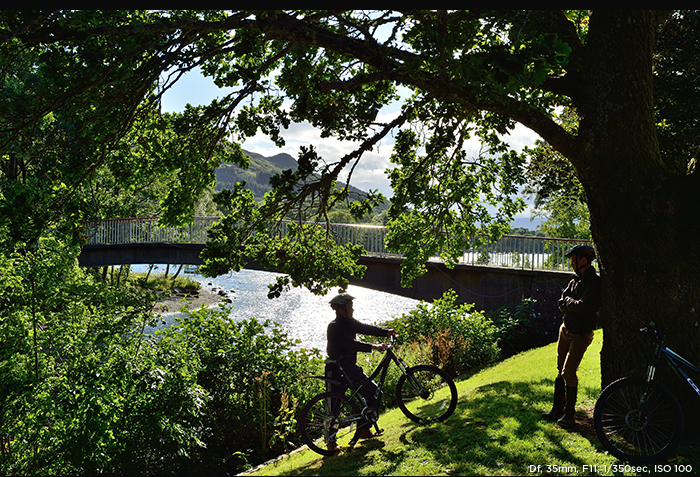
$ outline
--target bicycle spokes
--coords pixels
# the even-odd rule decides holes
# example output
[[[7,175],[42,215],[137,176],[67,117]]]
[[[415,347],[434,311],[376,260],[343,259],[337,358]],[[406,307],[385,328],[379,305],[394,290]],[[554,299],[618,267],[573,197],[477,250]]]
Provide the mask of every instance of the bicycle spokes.
[[[357,406],[344,395],[336,393],[323,393],[310,400],[301,412],[301,430],[303,439],[312,450],[324,455],[332,455],[334,447],[352,446],[359,436],[358,425],[362,419]]]
[[[450,416],[456,407],[457,397],[456,387],[450,377],[443,371],[433,366],[424,365],[411,368],[400,378],[397,384],[397,400],[401,409],[408,417],[417,422],[427,422],[443,420]]]
[[[672,394],[663,386],[656,382],[647,382],[639,378],[624,378],[613,383],[605,389],[598,400],[594,413],[594,419],[598,436],[605,448],[618,458],[636,463],[652,462],[670,454],[680,442],[684,427],[682,411]]]

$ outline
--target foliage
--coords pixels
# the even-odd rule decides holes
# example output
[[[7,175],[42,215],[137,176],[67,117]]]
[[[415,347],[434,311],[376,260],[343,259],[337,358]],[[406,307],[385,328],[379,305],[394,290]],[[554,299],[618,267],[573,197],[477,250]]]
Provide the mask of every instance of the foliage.
[[[24,249],[22,253],[0,254],[0,303],[0,439],[4,448],[0,460],[0,473],[12,475],[39,474],[56,475],[217,473],[235,473],[248,462],[258,462],[298,444],[296,417],[298,405],[317,389],[299,379],[301,375],[316,374],[322,363],[314,353],[297,350],[279,326],[247,321],[232,323],[226,311],[196,310],[180,320],[177,325],[153,336],[143,332],[157,323],[157,316],[150,313],[156,295],[125,281],[119,287],[111,286],[76,265],[77,250],[54,239],[42,239],[34,250]]]
[[[661,154],[665,164],[670,168],[685,174],[689,167],[700,155],[700,119],[700,113],[698,109],[700,102],[700,87],[694,79],[698,77],[698,65],[696,59],[700,53],[700,13],[696,10],[686,10],[674,14],[661,30],[655,51],[654,90],[656,110],[655,115],[657,121]]]
[[[453,375],[460,375],[469,370],[497,359],[499,354],[497,329],[483,313],[473,310],[473,304],[456,305],[457,294],[452,290],[448,290],[443,296],[432,303],[420,302],[416,308],[389,322],[387,326],[395,329],[399,333],[398,344],[415,344],[420,349],[427,350],[426,357],[429,363],[437,365]]]
[[[161,350],[155,354],[151,342],[138,331],[154,322],[149,312],[153,298],[132,287],[112,288],[95,281],[75,264],[77,250],[50,239],[43,239],[36,249],[9,256],[10,266],[0,278],[4,286],[2,314],[3,357],[0,371],[3,387],[1,433],[11,451],[2,457],[3,474],[94,474],[121,470],[125,473],[147,466],[161,472],[164,461],[174,463],[177,453],[196,445],[192,430],[202,404],[202,398],[191,375],[191,369],[176,350]],[[151,448],[149,452],[143,447],[146,442]]]
[[[545,142],[537,140],[535,148],[524,148],[529,158],[525,173],[527,184],[523,191],[534,198],[535,207],[531,218],[540,217],[546,220],[537,228],[545,235],[550,237],[590,239],[590,216],[586,202],[585,192],[570,163],[564,156]],[[565,107],[559,119],[563,127],[570,131],[574,131],[578,127],[579,119],[575,111]]]
[[[389,214],[387,245],[389,249],[403,252],[405,258],[402,264],[402,286],[409,286],[413,279],[425,272],[425,264],[431,257],[441,256],[448,266],[453,266],[472,242],[500,236],[510,230],[506,220],[525,207],[522,199],[513,199],[518,185],[522,183],[521,172],[522,157],[494,143],[485,156],[470,160],[461,148],[452,150],[452,143],[440,134],[432,136],[431,141],[426,147],[427,156],[418,156],[415,152],[420,146],[419,136],[411,131],[403,131],[398,135],[392,161],[401,166],[389,172],[395,194]],[[438,123],[435,127],[440,131],[443,111],[437,111],[431,116],[421,117],[421,121]],[[501,206],[495,220],[491,216],[490,206]],[[458,133],[468,137],[469,128],[465,123]],[[500,177],[498,187],[492,187],[494,177]],[[486,236],[479,235],[479,223]],[[423,240],[415,241],[416,235],[422,236]],[[451,135],[456,133],[453,129],[449,129]],[[426,109],[421,109],[421,114],[425,114]]]
[[[322,365],[317,352],[293,349],[297,343],[290,340],[280,326],[268,322],[260,323],[253,319],[235,322],[229,317],[230,309],[216,310],[201,308],[178,319],[176,325],[158,333],[161,342],[168,346],[185,350],[188,358],[196,363],[196,378],[207,397],[203,416],[199,425],[202,447],[190,464],[198,470],[217,473],[235,471],[248,462],[258,462],[286,451],[300,444],[296,418],[304,402],[320,389],[299,377],[309,374],[317,374]]]
[[[344,202],[357,218],[384,199],[374,190],[364,199],[351,200],[348,188],[335,187],[342,175],[351,179],[367,152],[394,136],[390,246],[406,254],[404,284],[422,272],[425,258],[438,254],[450,265],[472,235],[500,235],[523,204],[511,197],[523,181],[524,156],[505,144],[516,123],[531,129],[567,159],[585,194],[602,275],[609,289],[603,296],[608,341],[602,354],[605,383],[632,370],[627,334],[651,313],[666,323],[680,339],[678,351],[692,358],[698,356],[698,257],[700,172],[689,153],[696,137],[693,108],[679,112],[697,92],[694,36],[696,13],[655,10],[515,10],[387,11],[335,10],[235,11],[197,10],[4,10],[0,12],[0,132],[0,235],[4,252],[36,249],[43,238],[64,239],[67,247],[81,243],[79,221],[101,209],[90,202],[99,182],[132,193],[157,178],[165,180],[167,192],[154,183],[164,223],[183,223],[190,219],[196,199],[213,183],[213,170],[224,160],[246,165],[246,160],[236,143],[261,132],[281,146],[290,123],[307,121],[327,136],[354,144],[353,151],[341,157],[321,157],[311,144],[300,148],[298,169],[273,177],[274,190],[259,204],[242,186],[218,195],[231,214],[214,232],[206,259],[209,273],[225,273],[252,258],[291,274],[271,295],[290,285],[306,286],[321,294],[343,283],[345,275],[362,273],[356,262],[361,250],[332,248],[332,238],[313,228],[298,228],[295,241],[266,239],[268,228],[286,216],[315,217],[322,226],[335,206]],[[160,114],[160,96],[182,75],[198,67],[228,92],[207,106],[191,107],[176,115]],[[572,107],[582,120],[570,130],[558,119],[559,107]],[[473,158],[464,149],[474,139],[484,146]],[[383,108],[398,103],[398,113],[384,121]]]
[[[114,37],[110,42],[91,34],[74,47],[43,41],[43,31],[69,24],[81,30],[154,19],[152,13],[137,11],[97,11],[25,12],[4,10],[0,16],[3,38],[0,50],[2,101],[0,105],[0,125],[4,138],[0,146],[0,189],[2,217],[24,217],[21,221],[4,220],[1,225],[8,228],[8,247],[20,242],[32,243],[52,228],[77,244],[80,239],[79,220],[83,218],[132,216],[137,214],[160,215],[165,223],[182,223],[192,216],[198,198],[214,184],[213,168],[224,159],[239,163],[241,154],[221,136],[217,119],[208,116],[207,108],[190,108],[180,114],[161,114],[158,110],[159,76],[173,58],[153,44],[168,40],[166,35],[154,31]],[[40,22],[24,32],[39,38],[21,40],[11,33],[34,16]]]
[[[271,232],[276,227],[268,227],[259,211],[230,194],[223,193],[216,198],[220,203],[224,203],[233,213],[214,225],[208,232],[209,238],[205,249],[202,254],[205,264],[199,268],[203,274],[216,275],[243,268],[245,261],[238,251],[243,246],[245,251],[244,255],[265,266],[269,269],[284,271],[286,275],[278,277],[275,284],[270,285],[269,297],[277,297],[291,286],[304,286],[314,294],[326,294],[334,285],[344,290],[349,282],[344,273],[362,278],[366,266],[356,264],[364,248],[360,245],[347,244],[338,245],[329,231],[314,223],[288,223],[286,232],[279,237]],[[239,225],[238,220],[245,220],[256,224],[256,233],[251,234],[250,229]]]
[[[507,304],[495,310],[486,311],[485,316],[489,318],[496,328],[498,337],[498,343],[501,350],[501,356],[506,357],[530,348],[527,343],[524,343],[524,339],[527,335],[529,321],[535,301],[529,298],[525,298],[520,304]]]
[[[533,216],[538,216],[546,218],[537,229],[549,237],[574,238],[589,240],[591,238],[590,225],[590,214],[586,204],[577,199],[573,199],[569,197],[558,196],[553,198],[534,212]]]

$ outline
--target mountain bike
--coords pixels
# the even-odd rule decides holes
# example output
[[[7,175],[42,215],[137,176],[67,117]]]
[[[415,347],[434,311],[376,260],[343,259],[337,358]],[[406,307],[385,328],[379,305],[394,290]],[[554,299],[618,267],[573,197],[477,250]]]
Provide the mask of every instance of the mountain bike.
[[[406,416],[417,423],[429,423],[446,420],[454,411],[457,403],[457,392],[455,384],[448,374],[436,366],[428,365],[409,366],[393,352],[391,345],[386,351],[384,357],[367,379],[354,383],[349,380],[338,360],[327,359],[325,363],[334,363],[338,365],[344,382],[324,376],[306,376],[323,380],[332,385],[346,384],[349,393],[325,392],[317,395],[308,401],[302,410],[300,418],[300,429],[304,441],[313,451],[326,456],[335,455],[337,447],[353,447],[359,439],[363,427],[374,427],[376,434],[381,434],[382,430],[378,426],[379,413],[387,371],[392,362],[396,364],[401,372],[396,388],[395,394],[399,407]],[[360,392],[361,388],[379,376],[376,403],[370,407]]]
[[[683,412],[677,399],[666,387],[654,379],[657,365],[662,358],[694,391],[700,398],[700,389],[684,371],[684,367],[700,374],[700,368],[665,346],[665,335],[654,329],[645,328],[640,330],[649,336],[653,346],[646,364],[646,374],[642,377],[626,377],[613,382],[603,390],[596,403],[594,413],[594,422],[597,435],[606,450],[619,459],[633,463],[649,463],[667,458],[674,452],[681,440],[685,425]]]

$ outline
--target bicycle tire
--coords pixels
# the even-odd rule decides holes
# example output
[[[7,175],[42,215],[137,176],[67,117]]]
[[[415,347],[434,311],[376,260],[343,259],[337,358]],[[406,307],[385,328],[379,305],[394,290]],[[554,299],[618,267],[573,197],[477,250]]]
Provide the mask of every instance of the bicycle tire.
[[[604,448],[617,458],[635,464],[643,464],[663,460],[672,454],[680,443],[684,429],[684,418],[682,410],[675,396],[663,385],[655,381],[647,382],[640,377],[626,377],[613,382],[605,388],[597,400],[594,411],[594,423],[597,435]],[[646,409],[642,414],[638,413],[640,401],[646,390]]]
[[[344,394],[332,392],[328,392],[317,395],[307,402],[300,415],[300,431],[303,439],[310,449],[324,456],[334,455],[337,451],[333,449],[329,449],[328,445],[335,444],[339,447],[354,445],[359,438],[360,432],[358,424],[362,419],[358,405]],[[336,416],[328,414],[333,410],[338,411]]]
[[[417,423],[427,423],[446,420],[455,410],[458,398],[455,384],[451,377],[438,367],[430,365],[419,365],[408,369],[399,379],[396,388],[396,397],[399,407],[406,416]]]

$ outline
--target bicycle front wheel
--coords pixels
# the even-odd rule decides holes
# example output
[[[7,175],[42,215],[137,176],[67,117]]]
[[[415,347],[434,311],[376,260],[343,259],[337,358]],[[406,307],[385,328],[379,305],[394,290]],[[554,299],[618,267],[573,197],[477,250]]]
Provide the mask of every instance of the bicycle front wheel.
[[[399,406],[403,413],[412,420],[419,423],[426,423],[445,420],[454,412],[457,402],[457,392],[455,384],[448,374],[439,368],[431,365],[421,365],[409,368],[406,373],[399,378],[396,389],[396,398]]]
[[[329,456],[335,454],[338,447],[354,445],[359,438],[360,431],[359,425],[363,419],[356,403],[343,394],[331,392],[327,392],[318,395],[311,399],[302,410],[300,418],[300,429],[304,442],[314,451],[322,455]]]
[[[617,380],[605,388],[596,402],[594,413],[594,422],[597,435],[606,450],[619,459],[634,463],[650,463],[664,459],[674,452],[681,440],[684,428],[684,419],[682,409],[673,394],[663,385],[655,381],[647,382],[639,377],[629,377]]]

